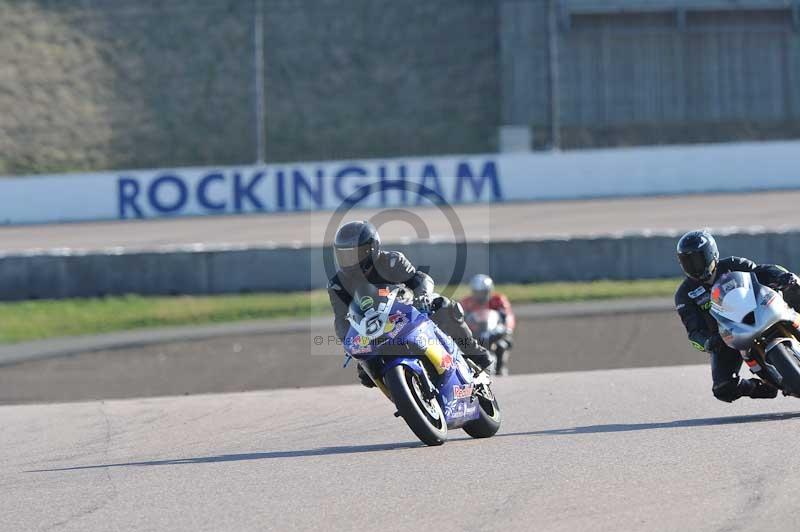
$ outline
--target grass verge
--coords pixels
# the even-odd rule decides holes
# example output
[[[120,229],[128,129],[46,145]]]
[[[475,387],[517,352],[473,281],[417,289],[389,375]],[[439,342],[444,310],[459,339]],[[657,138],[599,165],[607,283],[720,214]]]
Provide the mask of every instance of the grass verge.
[[[310,292],[279,294],[274,293],[225,296],[202,296],[152,297],[130,296],[95,299],[46,300],[9,303],[0,303],[0,343],[12,343],[57,337],[98,334],[118,331],[177,325],[198,325],[259,319],[303,317],[323,315],[331,311],[326,291],[319,290]],[[678,283],[677,279],[631,281],[601,281],[581,283],[556,283],[498,286],[499,290],[507,294],[513,303],[562,302],[641,297],[672,296]],[[456,289],[456,296],[461,297],[467,293],[465,286]]]

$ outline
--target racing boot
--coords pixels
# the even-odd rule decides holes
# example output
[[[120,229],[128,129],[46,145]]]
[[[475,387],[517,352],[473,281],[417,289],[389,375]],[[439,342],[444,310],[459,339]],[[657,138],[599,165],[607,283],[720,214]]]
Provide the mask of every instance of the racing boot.
[[[474,337],[471,330],[464,320],[464,311],[460,304],[444,297],[437,297],[432,303],[431,308],[432,312],[431,318],[441,330],[452,338],[463,352],[466,358],[472,361],[483,370],[489,368],[494,362],[494,358]]]
[[[361,364],[358,364],[357,368],[358,378],[362,385],[368,388],[375,388],[376,386],[374,382],[367,372],[362,368]]]
[[[483,370],[485,370],[491,366],[495,362],[494,358],[488,350],[479,344],[477,340],[470,335],[469,339],[463,337],[456,339],[457,342],[462,349],[466,358],[470,360]]]
[[[777,397],[778,393],[778,389],[771,385],[759,379],[742,379],[739,385],[739,389],[742,396],[746,396],[755,399],[772,399]]]

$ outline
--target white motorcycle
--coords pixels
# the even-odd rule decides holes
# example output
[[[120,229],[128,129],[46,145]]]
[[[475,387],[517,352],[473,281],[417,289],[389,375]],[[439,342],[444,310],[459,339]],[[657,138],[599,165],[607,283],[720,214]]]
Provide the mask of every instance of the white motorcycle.
[[[727,345],[741,353],[744,360],[752,372],[787,395],[800,397],[800,328],[800,315],[785,302],[781,293],[759,283],[755,274],[748,272],[731,272],[723,275],[714,284],[711,294],[711,314],[718,323],[720,336]]]

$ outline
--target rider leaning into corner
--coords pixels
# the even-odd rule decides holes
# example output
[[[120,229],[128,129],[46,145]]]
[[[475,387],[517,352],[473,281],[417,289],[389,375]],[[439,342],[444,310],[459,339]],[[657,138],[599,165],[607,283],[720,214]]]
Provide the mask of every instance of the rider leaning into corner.
[[[354,221],[340,227],[334,239],[334,253],[338,272],[329,280],[328,293],[335,317],[334,324],[336,335],[344,342],[350,326],[347,317],[353,294],[361,283],[380,284],[403,284],[414,292],[414,305],[421,311],[428,313],[432,321],[446,334],[451,336],[467,357],[484,370],[493,362],[488,352],[478,344],[464,320],[464,313],[460,304],[434,293],[434,283],[431,277],[420,271],[400,252],[381,250],[379,233],[371,223],[364,221]],[[364,386],[375,387],[371,377],[358,365],[358,378]]]
[[[496,344],[497,368],[497,373],[502,376],[508,374],[508,363],[509,353],[513,345],[513,333],[516,323],[516,319],[509,300],[504,294],[495,291],[494,279],[486,275],[480,274],[473,277],[470,283],[471,294],[460,301],[464,311],[468,316],[472,313],[487,309],[494,310],[499,313],[502,321],[501,327],[494,331],[486,331],[487,338],[480,338],[482,345],[488,345],[491,341]]]
[[[675,297],[676,309],[687,331],[690,341],[695,348],[710,354],[714,397],[725,402],[732,402],[743,396],[754,398],[773,398],[777,396],[777,389],[759,379],[741,379],[739,373],[743,361],[739,352],[727,346],[719,335],[717,323],[710,314],[711,301],[710,290],[718,276],[732,271],[753,272],[761,284],[782,292],[787,303],[800,312],[800,288],[797,276],[778,265],[758,265],[747,258],[731,257],[720,260],[718,248],[714,238],[707,230],[689,232],[680,239],[677,247],[678,259],[687,278],[678,289]]]

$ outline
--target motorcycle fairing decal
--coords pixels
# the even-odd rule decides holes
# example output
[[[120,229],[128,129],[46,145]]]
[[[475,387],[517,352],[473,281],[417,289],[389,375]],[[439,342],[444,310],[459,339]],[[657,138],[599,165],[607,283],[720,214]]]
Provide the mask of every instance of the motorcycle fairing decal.
[[[757,373],[761,371],[763,369],[757,361],[752,359],[749,359],[745,361],[749,368],[752,373]]]
[[[453,366],[454,359],[451,351],[445,347],[452,347],[442,338],[437,329],[431,322],[423,321],[404,338],[409,343],[414,343],[423,352],[425,356],[432,364],[438,375],[443,375],[450,370]]]
[[[471,398],[474,390],[474,385],[470,383],[471,384],[457,385],[453,387],[453,394],[456,399],[462,399]]]
[[[476,418],[479,416],[477,400],[470,403],[466,401],[453,400],[445,405],[444,413],[449,424],[452,421],[461,421],[466,422]]]
[[[398,311],[398,312],[390,316],[384,329],[384,333],[390,338],[394,339],[400,334],[410,322],[410,319],[402,312]]]
[[[459,371],[451,371],[441,377],[441,382],[437,384],[440,391],[439,400],[443,408],[449,428],[457,428],[470,421],[480,416],[477,399],[473,397],[474,388],[475,384],[471,378],[464,378]],[[464,359],[458,355],[456,358],[459,363]]]

